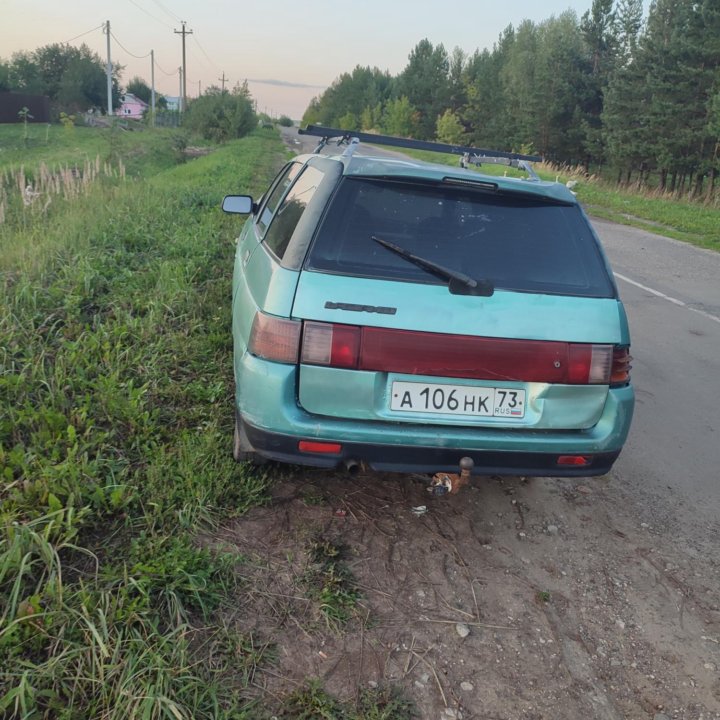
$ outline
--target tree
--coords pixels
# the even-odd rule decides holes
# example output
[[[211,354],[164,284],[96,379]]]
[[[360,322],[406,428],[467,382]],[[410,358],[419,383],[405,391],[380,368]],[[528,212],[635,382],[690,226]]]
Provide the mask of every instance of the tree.
[[[320,124],[347,127],[341,123],[341,119],[348,120],[350,114],[357,124],[365,107],[374,107],[385,102],[390,95],[391,80],[390,75],[375,68],[356,66],[352,72],[341,74],[320,97],[312,100],[303,117],[303,124]]]
[[[413,137],[417,131],[417,110],[410,103],[406,95],[402,97],[388,102],[385,108],[383,119],[383,125],[382,129],[389,134],[404,137]]]
[[[444,114],[438,117],[436,125],[436,136],[438,141],[457,145],[465,143],[465,129],[458,116],[454,111],[447,109]]]
[[[429,139],[434,136],[437,117],[449,107],[450,95],[448,82],[449,62],[447,52],[442,44],[434,47],[428,39],[422,39],[410,53],[407,65],[397,80],[396,89],[397,97],[405,96],[418,113],[417,122],[417,132],[422,139]]]
[[[152,90],[150,86],[143,80],[139,77],[135,76],[127,83],[126,92],[132,94],[143,101],[148,104],[151,102]]]
[[[635,55],[639,35],[642,25],[643,11],[642,0],[619,0],[615,16],[615,32],[617,47],[616,65],[626,66]]]
[[[0,92],[5,92],[11,90],[10,75],[10,68],[9,64],[1,60],[0,61]]]
[[[466,90],[467,103],[461,112],[464,124],[468,129],[470,143],[475,146],[509,150],[512,149],[506,106],[507,105],[503,89],[502,70],[507,60],[509,50],[514,40],[515,33],[512,26],[508,26],[500,36],[492,51],[475,52],[466,62],[464,72],[464,82]]]
[[[107,101],[107,87],[105,66],[100,57],[85,45],[78,47],[61,44],[53,44],[41,47],[30,53],[24,52],[14,54],[8,67],[9,88],[33,94],[41,94],[49,97],[56,113],[61,110],[69,112],[83,111],[93,107],[104,107]],[[120,94],[119,87],[119,78],[122,68],[116,64],[112,71],[112,87],[113,105],[117,106]]]
[[[199,133],[209,140],[220,142],[242,137],[256,127],[257,121],[247,83],[233,87],[233,91],[223,93],[219,87],[210,86],[201,97],[191,101],[185,114],[184,124],[191,130]]]

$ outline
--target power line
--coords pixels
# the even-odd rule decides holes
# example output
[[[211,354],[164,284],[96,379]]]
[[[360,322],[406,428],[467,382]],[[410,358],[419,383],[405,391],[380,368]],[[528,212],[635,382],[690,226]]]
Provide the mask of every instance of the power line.
[[[177,71],[169,72],[165,71],[159,64],[155,59],[155,66],[164,74],[168,76],[175,75]]]
[[[178,22],[182,22],[181,21],[180,17],[169,11],[158,1],[160,0],[153,0],[154,3],[169,16],[173,18],[173,19]]]
[[[97,26],[66,41],[62,44],[68,44],[86,35],[96,31],[97,30],[103,28],[104,24],[100,24],[102,25]]]
[[[128,54],[137,59],[144,59],[150,56],[150,52],[142,56],[136,55],[131,52],[125,48],[115,35],[111,32],[111,36],[122,49]]]
[[[217,70],[219,69],[219,66],[210,58],[197,38],[196,33],[193,37],[195,42],[204,55],[213,67]]]
[[[173,28],[167,23],[159,19],[149,12],[144,8],[138,4],[135,0],[129,0],[132,4],[144,13],[156,21],[168,28],[171,29]]]

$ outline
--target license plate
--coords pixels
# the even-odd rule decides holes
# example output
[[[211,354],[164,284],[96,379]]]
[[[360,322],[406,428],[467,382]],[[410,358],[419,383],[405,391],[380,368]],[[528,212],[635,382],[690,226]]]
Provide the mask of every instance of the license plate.
[[[394,411],[459,415],[477,417],[501,417],[515,419],[523,419],[525,412],[525,390],[519,389],[484,387],[457,385],[394,381],[392,385],[390,409]]]

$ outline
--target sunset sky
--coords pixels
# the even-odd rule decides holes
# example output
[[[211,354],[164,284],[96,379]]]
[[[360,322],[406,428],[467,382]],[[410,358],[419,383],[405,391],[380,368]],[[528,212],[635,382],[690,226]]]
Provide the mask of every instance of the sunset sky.
[[[150,84],[150,49],[155,50],[155,85],[159,93],[179,95],[179,67],[182,61],[180,28],[182,19],[193,33],[187,37],[187,87],[190,98],[211,84],[219,85],[224,72],[230,86],[247,79],[260,111],[299,119],[312,96],[320,94],[338,75],[358,65],[376,66],[395,75],[402,70],[413,47],[426,36],[433,44],[442,43],[449,52],[457,45],[467,52],[492,46],[506,25],[518,25],[524,18],[540,21],[572,8],[580,17],[591,5],[591,0],[492,0],[446,0],[439,2],[408,0],[367,0],[355,3],[332,3],[325,0],[276,0],[268,4],[254,0],[237,1],[141,0],[0,0],[0,59],[9,60],[13,53],[59,42],[85,43],[105,60],[107,42],[100,25],[110,20],[112,60],[124,66],[123,83],[138,75]]]

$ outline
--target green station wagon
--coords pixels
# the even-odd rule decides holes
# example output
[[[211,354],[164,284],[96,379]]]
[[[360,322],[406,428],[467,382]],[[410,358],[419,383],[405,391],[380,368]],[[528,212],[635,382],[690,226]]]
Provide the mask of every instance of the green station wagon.
[[[457,472],[461,458],[471,458],[475,474],[515,474],[535,476],[591,476],[608,472],[627,438],[634,408],[626,314],[598,238],[572,192],[559,183],[540,181],[526,157],[310,126],[303,132],[322,138],[317,151],[290,160],[258,202],[247,196],[227,196],[222,206],[227,212],[250,213],[237,242],[232,290],[236,425],[233,454],[237,460],[266,459],[316,466],[426,473]],[[503,163],[527,170],[527,177],[499,177],[468,169],[392,157],[361,156],[357,146],[364,142],[454,152],[476,163]],[[333,156],[326,145],[332,137],[346,141]]]

